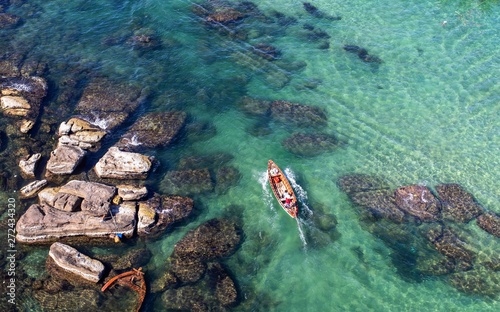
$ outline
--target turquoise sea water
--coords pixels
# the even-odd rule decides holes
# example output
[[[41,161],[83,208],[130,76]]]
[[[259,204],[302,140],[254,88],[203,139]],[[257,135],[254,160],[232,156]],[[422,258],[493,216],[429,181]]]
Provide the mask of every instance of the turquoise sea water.
[[[148,246],[153,252],[153,258],[145,270],[160,275],[175,244],[187,231],[212,218],[224,216],[236,205],[246,239],[235,255],[225,261],[237,280],[243,301],[234,311],[500,311],[499,295],[493,298],[459,292],[442,278],[407,279],[398,269],[391,257],[394,253],[381,239],[366,230],[345,194],[335,184],[340,176],[356,173],[382,176],[394,187],[410,184],[423,184],[432,187],[440,183],[460,183],[486,209],[500,213],[500,3],[496,1],[387,1],[311,1],[325,14],[343,17],[339,20],[313,17],[304,10],[302,2],[289,0],[253,1],[266,17],[278,12],[295,19],[293,23],[269,23],[259,20],[243,21],[238,27],[249,34],[246,39],[232,38],[214,29],[208,29],[192,11],[195,2],[182,0],[168,1],[69,1],[28,1],[11,7],[8,11],[22,17],[25,23],[2,38],[1,47],[10,51],[28,49],[31,57],[46,60],[49,65],[48,78],[56,84],[74,68],[84,69],[91,75],[102,75],[148,88],[152,95],[143,111],[185,110],[192,120],[210,123],[217,133],[205,140],[180,140],[174,148],[154,152],[162,165],[149,179],[150,188],[162,191],[157,181],[183,157],[225,152],[234,156],[231,164],[243,174],[238,184],[222,195],[208,194],[195,197],[203,209],[195,220]],[[299,157],[287,151],[281,143],[295,127],[274,121],[267,124],[268,135],[254,136],[250,130],[264,121],[244,113],[239,104],[243,96],[269,100],[285,100],[324,109],[329,121],[320,131],[336,135],[343,144],[337,150],[312,157]],[[302,211],[319,211],[335,215],[339,224],[334,232],[318,241],[313,224],[304,220],[297,223],[286,215],[277,204],[267,184],[265,173],[268,159],[272,159],[293,178],[295,190],[300,194]],[[150,31],[163,41],[161,49],[140,52],[120,40],[138,29]],[[248,44],[269,43],[281,50],[280,61],[268,62],[247,54]],[[470,230],[485,253],[500,252],[500,240],[471,225]],[[346,44],[359,45],[384,61],[380,64],[366,63],[342,48]],[[37,276],[36,266],[44,263],[46,251],[38,249],[21,261],[34,264],[28,275]],[[328,34],[329,38],[312,40],[304,28],[305,23]],[[161,310],[161,303],[149,302],[146,310]],[[63,104],[54,101],[47,102],[47,111]]]

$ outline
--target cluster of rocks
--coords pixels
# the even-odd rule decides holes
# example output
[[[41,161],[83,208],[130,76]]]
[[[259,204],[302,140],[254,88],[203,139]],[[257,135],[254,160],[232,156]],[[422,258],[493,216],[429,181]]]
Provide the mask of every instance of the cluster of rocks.
[[[212,219],[189,232],[175,245],[173,253],[168,260],[170,264],[169,269],[162,278],[155,281],[153,292],[163,292],[161,297],[164,307],[181,310],[217,310],[237,304],[239,299],[238,290],[236,284],[227,268],[219,260],[228,257],[234,253],[241,243],[242,234],[236,224],[226,219]]]
[[[155,194],[149,198],[147,188],[127,185],[112,186],[94,182],[72,180],[63,186],[46,188],[38,193],[39,202],[30,206],[18,221],[16,226],[17,236],[17,241],[28,243],[42,243],[71,237],[76,238],[86,237],[103,238],[113,237],[119,235],[129,238],[136,233],[140,236],[146,236],[151,233],[160,233],[173,224],[186,218],[191,214],[193,207],[192,199],[176,196],[163,196]]]
[[[400,266],[400,271],[417,279],[423,275],[446,276],[451,285],[462,291],[484,295],[495,296],[500,293],[498,267],[494,265],[500,261],[500,254],[489,246],[483,245],[480,237],[473,237],[470,230],[472,221],[476,221],[477,227],[496,237],[500,237],[500,216],[493,212],[485,210],[470,193],[458,184],[440,184],[435,187],[435,194],[428,186],[418,185],[401,186],[393,191],[381,178],[361,175],[351,175],[340,178],[338,183],[340,187],[356,205],[362,222],[371,232],[381,238],[403,258],[409,258],[402,262],[413,263],[411,267],[395,261],[395,265]]]

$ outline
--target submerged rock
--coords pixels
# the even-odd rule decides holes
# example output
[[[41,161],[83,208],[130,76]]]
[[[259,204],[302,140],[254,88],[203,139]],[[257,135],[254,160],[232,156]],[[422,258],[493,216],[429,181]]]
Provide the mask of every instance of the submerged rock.
[[[382,179],[378,177],[371,176],[362,174],[354,174],[341,177],[338,181],[339,186],[342,191],[348,194],[353,194],[359,192],[371,191],[376,190],[381,190],[383,189],[388,190],[389,186],[387,182]]]
[[[186,197],[176,196],[162,196],[155,194],[154,196],[146,201],[139,202],[138,219],[137,232],[139,236],[155,237],[165,232],[170,227],[178,222],[184,220],[190,216],[193,210],[194,204],[192,199]]]
[[[4,29],[13,28],[21,23],[21,18],[18,16],[12,14],[6,13],[0,13],[0,29]]]
[[[390,220],[397,223],[402,223],[408,220],[404,212],[397,207],[393,193],[389,190],[375,190],[373,191],[369,191],[353,193],[350,197],[353,202],[358,205],[369,211],[372,216],[376,218],[381,218]]]
[[[136,110],[143,101],[145,97],[141,94],[141,90],[134,86],[130,85],[118,84],[106,79],[95,79],[85,88],[81,97],[77,105],[76,110],[84,116],[94,124],[105,130],[111,130],[124,122],[132,112]]]
[[[370,55],[366,49],[355,45],[346,45],[342,48],[348,52],[354,53],[357,54],[359,58],[365,62],[370,63],[377,63],[379,64],[383,62],[379,57],[372,55]]]
[[[151,158],[142,154],[122,151],[117,147],[111,147],[103,157],[99,160],[94,169],[99,178],[131,179],[145,179],[149,173],[152,166]]]
[[[462,269],[465,270],[472,268],[472,262],[476,256],[471,251],[466,248],[466,243],[461,240],[457,235],[448,228],[444,227],[436,227],[428,231],[427,236],[428,240],[432,243],[438,252],[449,258],[454,260],[456,262],[461,262]]]
[[[140,117],[122,137],[118,145],[120,147],[126,147],[132,150],[137,149],[163,147],[170,145],[185,124],[186,118],[186,113],[182,112],[153,112]]]
[[[326,134],[316,133],[295,133],[283,141],[282,144],[288,151],[294,154],[301,156],[316,156],[325,152],[331,151],[335,149],[339,146],[339,141],[335,136]]]
[[[284,123],[291,123],[295,126],[304,127],[309,127],[313,126],[316,127],[323,126],[327,123],[327,118],[325,112],[321,109],[317,107],[313,107],[300,104],[296,104],[285,101],[273,101],[271,104],[271,115],[274,119]]]
[[[96,283],[101,279],[105,268],[103,264],[99,261],[91,258],[81,253],[73,247],[57,242],[52,244],[50,248],[49,255],[60,268],[65,271],[78,276],[86,280]]]
[[[420,185],[412,185],[410,186],[402,186],[395,190],[395,200],[398,208],[405,212],[418,218],[424,222],[434,222],[441,219],[441,204],[427,187]]]
[[[449,280],[450,284],[458,290],[470,294],[479,295],[493,297],[493,298],[497,297],[500,292],[500,275],[498,272],[494,272],[486,270],[474,270],[467,272],[461,272],[454,274],[450,275]]]
[[[482,207],[477,203],[472,195],[464,190],[459,184],[442,184],[435,187],[442,204],[442,211],[445,218],[450,219],[456,222],[460,222],[465,223],[470,221],[480,215],[483,211]]]
[[[168,194],[183,195],[198,194],[206,192],[210,192],[214,190],[214,185],[210,173],[208,169],[198,169],[194,170],[172,171],[167,173],[161,182],[162,191]]]
[[[477,218],[477,222],[478,226],[487,232],[497,237],[500,237],[500,216],[494,213],[489,211],[481,215]]]

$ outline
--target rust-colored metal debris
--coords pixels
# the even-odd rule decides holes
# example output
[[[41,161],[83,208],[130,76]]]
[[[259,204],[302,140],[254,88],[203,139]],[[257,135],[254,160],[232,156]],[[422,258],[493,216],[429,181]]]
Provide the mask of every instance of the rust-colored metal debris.
[[[128,287],[137,292],[139,296],[138,304],[136,311],[138,312],[140,309],[144,300],[146,293],[146,285],[144,277],[144,272],[142,272],[142,268],[137,269],[133,269],[129,271],[122,273],[110,279],[101,289],[102,293],[104,291],[115,283],[119,284],[123,286]]]

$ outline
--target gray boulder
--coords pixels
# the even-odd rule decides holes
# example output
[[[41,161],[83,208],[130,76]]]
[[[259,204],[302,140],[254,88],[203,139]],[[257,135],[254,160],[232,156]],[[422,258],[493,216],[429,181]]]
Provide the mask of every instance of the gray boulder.
[[[99,178],[131,179],[145,179],[150,171],[152,164],[150,157],[137,153],[121,151],[118,147],[111,147],[103,157],[99,160],[94,169]]]

